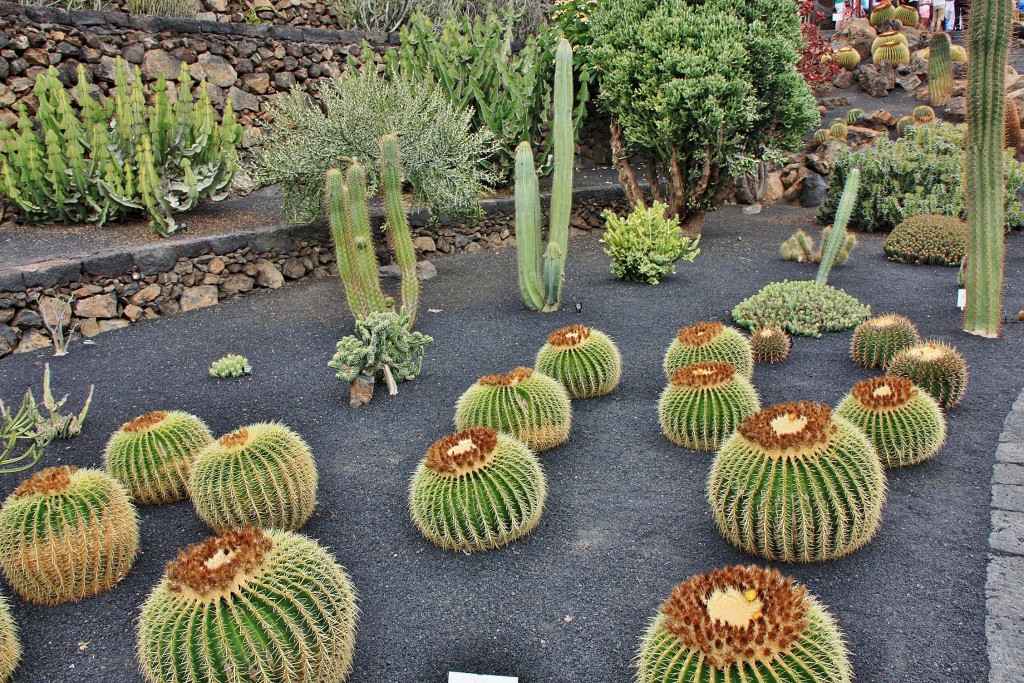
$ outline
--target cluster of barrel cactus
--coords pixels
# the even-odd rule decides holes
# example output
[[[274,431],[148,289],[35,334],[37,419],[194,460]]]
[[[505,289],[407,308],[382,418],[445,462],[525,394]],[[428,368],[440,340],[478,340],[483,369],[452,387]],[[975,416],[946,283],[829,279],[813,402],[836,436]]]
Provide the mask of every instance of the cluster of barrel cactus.
[[[781,245],[780,252],[784,259],[801,263],[820,263],[823,256],[822,250],[827,243],[832,231],[832,226],[826,226],[822,231],[820,247],[815,244],[814,238],[800,229]],[[853,248],[857,245],[857,238],[851,233],[847,233],[834,260],[833,266],[837,267],[844,264]]]
[[[966,360],[954,347],[937,340],[929,340],[906,349],[895,356],[885,367],[888,374],[907,378],[916,385],[926,391],[944,408],[953,408],[960,404],[966,392],[969,375]]]
[[[580,325],[569,325],[550,334],[546,343],[538,352],[535,363],[536,370],[557,380],[565,387],[571,399],[581,399],[606,395],[615,389],[621,377],[622,367],[621,354],[612,340],[604,333],[591,327]]]
[[[851,342],[851,358],[857,364],[868,368],[883,367],[902,351],[919,343],[920,339],[916,326],[906,317],[893,313],[871,318],[858,325],[854,332]]]
[[[767,326],[753,331],[749,341],[755,363],[767,363],[771,364],[783,361],[789,356],[792,344],[790,336],[781,328],[773,326]]]
[[[663,433],[672,442],[685,448],[704,451],[715,451],[741,422],[760,408],[760,401],[756,390],[747,378],[738,374],[733,366],[725,362],[711,361],[693,363],[674,372],[659,401],[658,412]]]
[[[876,66],[884,62],[888,62],[894,66],[909,64],[910,60],[910,52],[904,38],[902,41],[897,38],[888,38],[879,43],[872,53],[873,62]]]
[[[922,214],[905,219],[890,232],[883,244],[883,249],[889,259],[897,262],[915,264],[926,264],[946,266],[959,266],[967,252],[968,244],[968,228],[965,222],[956,217],[930,214]]]
[[[746,338],[739,330],[716,321],[706,321],[697,323],[680,329],[670,345],[663,359],[663,371],[670,380],[676,371],[696,362],[717,361],[728,363],[734,367],[737,373],[749,379],[753,373],[754,365],[752,353]]]
[[[210,375],[221,379],[239,377],[245,374],[245,370],[249,363],[248,359],[236,354],[228,354],[213,362],[209,370]]]
[[[788,281],[769,283],[756,294],[740,303],[731,312],[737,324],[749,328],[777,326],[793,334],[820,337],[823,332],[840,331],[854,327],[870,317],[870,306],[861,303],[841,289],[811,281]]]

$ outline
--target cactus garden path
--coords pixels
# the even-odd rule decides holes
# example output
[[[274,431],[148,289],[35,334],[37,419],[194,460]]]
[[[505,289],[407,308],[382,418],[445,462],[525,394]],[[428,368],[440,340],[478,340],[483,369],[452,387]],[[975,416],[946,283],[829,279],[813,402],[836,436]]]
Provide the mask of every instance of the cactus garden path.
[[[703,320],[729,321],[731,307],[772,280],[814,278],[814,268],[780,260],[778,244],[799,227],[816,231],[811,211],[772,206],[756,217],[729,206],[709,216],[700,256],[656,287],[616,282],[596,238],[575,236],[570,243],[563,312],[542,315],[524,310],[517,289],[515,251],[508,249],[436,259],[438,276],[423,285],[417,329],[432,336],[421,377],[357,410],[347,407],[347,390],[325,365],[352,324],[338,280],[311,280],[102,335],[89,347],[77,342],[63,359],[32,351],[0,361],[0,396],[10,401],[41,382],[43,361],[51,363],[55,389],[76,404],[93,383],[97,394],[81,437],[51,445],[42,464],[100,465],[106,439],[122,423],[149,410],[183,409],[204,418],[217,435],[256,421],[279,420],[305,436],[321,472],[318,505],[304,532],[326,546],[353,576],[361,608],[352,683],[444,683],[450,670],[518,676],[521,683],[627,683],[633,679],[632,658],[649,620],[677,582],[712,568],[758,561],[727,544],[714,525],[704,488],[712,456],[674,447],[659,432],[656,405],[664,383],[661,356],[679,327]],[[953,269],[899,265],[885,261],[879,235],[863,235],[851,258],[829,281],[871,305],[875,314],[895,311],[911,317],[924,335],[954,343],[970,363],[971,377],[965,402],[948,413],[949,441],[937,457],[917,467],[888,471],[888,494],[880,533],[866,547],[839,561],[810,565],[774,565],[806,584],[831,610],[846,635],[858,683],[962,683],[988,680],[985,584],[989,550],[991,480],[1000,431],[1020,390],[1024,325],[1008,321],[999,340],[984,340],[961,333]],[[477,377],[531,363],[549,331],[570,323],[590,324],[617,340],[624,358],[623,382],[611,396],[576,402],[569,442],[540,456],[548,477],[549,498],[538,530],[503,549],[472,556],[439,550],[422,538],[410,521],[406,502],[409,479],[428,445],[451,430],[454,402]],[[76,603],[46,608],[11,599],[26,651],[16,683],[139,683],[133,643],[140,606],[175,553],[211,533],[187,501],[171,505],[140,507],[142,551],[132,571],[110,592]],[[765,405],[804,398],[834,405],[856,382],[874,374],[848,360],[849,332],[795,338],[792,356],[783,364],[756,367],[753,379]],[[1024,234],[1009,235],[1005,308],[1012,319],[1024,305]],[[248,356],[254,374],[237,380],[216,380],[206,374],[210,363],[228,352]],[[3,475],[0,494],[9,494],[23,475]]]

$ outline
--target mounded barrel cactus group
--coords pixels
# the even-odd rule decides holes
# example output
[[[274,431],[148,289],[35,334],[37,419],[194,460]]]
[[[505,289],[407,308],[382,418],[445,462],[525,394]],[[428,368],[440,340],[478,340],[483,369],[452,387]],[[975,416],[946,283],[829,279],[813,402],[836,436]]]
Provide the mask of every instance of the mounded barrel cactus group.
[[[916,326],[906,317],[894,313],[870,318],[862,323],[855,329],[851,342],[851,357],[854,363],[869,368],[881,367],[893,359],[898,353],[919,343],[920,339]]]
[[[754,331],[750,338],[749,342],[753,356],[755,362],[772,364],[783,361],[789,356],[792,344],[789,334],[777,326],[767,326]]]
[[[695,576],[676,586],[651,623],[642,641],[637,659],[638,683],[688,683],[700,681],[740,683],[850,683],[853,675],[843,637],[835,621],[822,605],[800,585],[771,568],[734,566]]]
[[[105,449],[104,458],[107,471],[124,486],[133,500],[138,503],[148,504],[171,503],[188,496],[188,481],[192,462],[198,452],[213,441],[213,436],[206,424],[196,416],[180,411],[153,411],[123,424],[110,438]]]
[[[581,325],[571,325],[557,330],[549,335],[547,342],[539,351],[535,363],[536,370],[557,380],[565,387],[571,399],[581,399],[607,395],[618,385],[622,370],[622,360],[620,352],[612,340],[605,334],[593,328]]]
[[[298,529],[306,523],[312,514],[316,498],[318,479],[316,466],[308,446],[300,436],[280,423],[260,423],[239,428],[211,443],[198,454],[193,464],[189,491],[197,512],[205,522],[218,531],[249,525],[265,528]]]
[[[929,393],[943,408],[954,408],[961,403],[966,392],[969,375],[966,360],[954,347],[938,340],[930,340],[902,351],[887,364],[886,369],[888,374],[906,378]]]
[[[910,52],[905,42],[895,39],[888,39],[881,43],[873,52],[873,62],[876,66],[887,61],[895,67],[902,65],[909,64],[910,60]]]
[[[727,363],[713,361],[691,364],[675,372],[660,398],[658,410],[660,423],[665,436],[675,444],[692,450],[715,451],[741,422],[760,408],[760,402],[756,391],[748,379],[736,373],[735,368]]]
[[[729,541],[746,551],[771,560],[791,562],[824,561],[844,556],[867,544],[880,525],[886,486],[885,474],[875,448],[860,429],[841,417],[834,416],[827,405],[804,401],[774,405],[747,418],[721,447],[710,470],[708,496],[718,527]]]
[[[301,534],[278,530],[261,530],[251,526],[227,531],[181,551],[141,609],[138,634],[138,654],[145,679],[152,683],[277,683],[331,683],[343,681],[352,669],[358,611],[354,586],[343,568],[320,545]]]
[[[34,603],[52,605],[79,600],[108,590],[129,572],[139,549],[139,524],[135,510],[122,486],[103,471],[62,466],[43,469],[22,482],[8,498],[0,511],[0,566],[11,585],[23,599]]]
[[[524,442],[532,451],[539,452],[558,446],[567,440],[570,432],[572,411],[569,396],[565,388],[555,379],[526,367],[518,367],[505,374],[493,374],[482,377],[458,399],[455,412],[456,430],[463,430],[473,426],[487,426],[512,435]]]
[[[716,361],[725,362],[733,365],[738,373],[748,379],[752,377],[754,364],[752,353],[746,338],[739,330],[716,321],[700,322],[680,329],[667,351],[663,361],[663,368],[667,378],[671,378],[676,371],[695,362]]]
[[[546,495],[546,478],[535,455],[518,439],[489,427],[472,427],[441,438],[429,448],[413,477],[410,488],[410,511],[415,524],[428,539],[441,548],[467,552],[483,551],[501,547],[527,534],[539,524]]]

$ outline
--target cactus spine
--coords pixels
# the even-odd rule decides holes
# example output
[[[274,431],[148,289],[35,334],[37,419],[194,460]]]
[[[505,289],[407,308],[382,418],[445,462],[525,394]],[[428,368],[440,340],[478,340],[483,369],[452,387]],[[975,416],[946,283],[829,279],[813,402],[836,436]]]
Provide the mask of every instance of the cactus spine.
[[[515,213],[520,289],[525,303],[532,310],[551,312],[559,309],[564,267],[567,251],[572,195],[572,179],[574,159],[574,145],[572,111],[573,102],[572,47],[564,37],[557,46],[554,91],[554,119],[552,127],[554,142],[554,173],[551,199],[548,244],[542,255],[541,223],[542,219],[539,186],[532,149],[528,141],[521,142],[516,152],[515,177]]]
[[[856,202],[859,185],[859,169],[853,168],[847,178],[831,231],[823,245],[821,262],[816,278],[816,282],[823,285],[827,284],[828,276],[840,253],[848,242],[846,228]]]
[[[928,60],[928,81],[930,102],[932,106],[940,106],[946,104],[952,92],[952,63],[950,49],[950,40],[947,33],[940,31],[933,36],[930,44]]]
[[[11,614],[8,600],[0,595],[0,683],[8,683],[21,658],[22,650],[18,636],[16,624]]]
[[[381,156],[381,181],[383,186],[388,233],[401,274],[401,307],[410,315],[409,330],[414,325],[417,311],[419,295],[419,282],[417,273],[416,254],[409,227],[401,192],[402,171],[400,161],[398,136],[389,133],[380,139]]]
[[[721,362],[703,362],[689,365],[675,372],[660,398],[658,407],[659,419],[664,435],[675,444],[692,450],[715,451],[742,421],[760,409],[760,401],[756,391],[748,379],[737,374],[733,365]]]

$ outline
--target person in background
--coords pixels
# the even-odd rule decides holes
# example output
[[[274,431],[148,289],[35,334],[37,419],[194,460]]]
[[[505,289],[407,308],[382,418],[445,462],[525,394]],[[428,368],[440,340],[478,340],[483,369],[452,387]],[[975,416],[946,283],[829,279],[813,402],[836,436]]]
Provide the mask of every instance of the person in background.
[[[933,6],[932,0],[920,0],[919,6],[917,8],[920,24],[925,27],[929,27],[931,23]]]
[[[944,30],[947,32],[952,31],[954,27],[955,17],[955,0],[946,0],[944,19]]]
[[[932,31],[935,32],[944,30],[945,14],[946,3],[945,0],[934,0],[932,11],[932,19],[930,23],[925,25]]]

